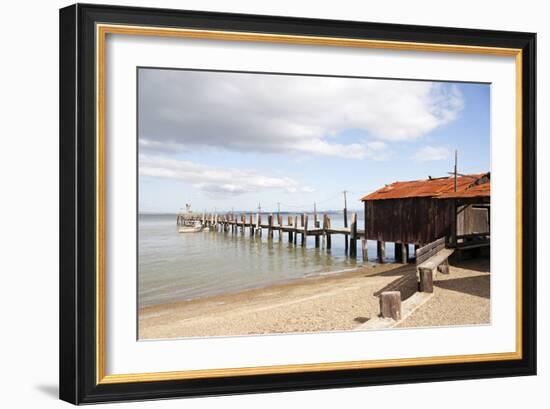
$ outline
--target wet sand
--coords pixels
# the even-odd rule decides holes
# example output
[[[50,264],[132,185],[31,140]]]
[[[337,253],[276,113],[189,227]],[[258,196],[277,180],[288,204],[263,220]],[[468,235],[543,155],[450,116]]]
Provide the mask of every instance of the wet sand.
[[[143,308],[139,312],[139,339],[146,339],[242,335],[276,333],[331,331],[347,330],[355,328],[378,314],[379,306],[379,299],[374,293],[414,269],[414,266],[403,266],[396,264],[373,264],[357,268],[352,271],[329,275],[306,278],[279,285],[189,301],[184,301]]]

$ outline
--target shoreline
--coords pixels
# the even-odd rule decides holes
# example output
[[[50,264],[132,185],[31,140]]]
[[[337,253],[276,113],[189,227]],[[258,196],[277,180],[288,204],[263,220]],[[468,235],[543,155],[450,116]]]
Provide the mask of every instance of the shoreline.
[[[268,284],[244,288],[228,292],[224,292],[217,294],[212,294],[183,299],[164,302],[138,307],[139,311],[157,307],[167,307],[176,304],[187,303],[197,301],[206,300],[219,297],[227,297],[251,291],[261,290],[280,286],[290,285],[301,282],[303,280],[311,280],[317,278],[321,278],[335,276],[350,273],[369,268],[375,268],[375,266],[382,264],[369,262],[368,264],[359,264],[354,267],[345,268],[332,271],[327,271],[310,273],[298,278],[284,278]],[[395,263],[386,263],[382,265],[391,265]]]
[[[351,329],[360,324],[361,319],[354,322],[354,318],[370,319],[370,312],[378,308],[378,298],[373,294],[379,289],[407,273],[411,267],[393,263],[377,264],[368,264],[337,272],[300,278],[263,287],[189,300],[176,301],[140,308],[138,312],[139,328],[139,339],[148,339],[240,335]],[[364,315],[360,314],[342,321],[342,314],[346,309],[351,313],[356,309],[348,304],[364,305]],[[247,324],[248,319],[242,317],[255,317],[256,321],[253,328]],[[323,317],[322,311],[332,310],[332,318]]]
[[[355,330],[377,317],[379,312],[378,292],[409,274],[415,274],[415,264],[369,264],[338,273],[306,277],[264,287],[185,301],[177,301],[138,309],[138,340],[211,337],[323,332]],[[490,323],[490,277],[488,260],[469,260],[452,267],[449,275],[438,274],[434,281],[435,293],[429,302],[415,310],[412,315],[396,323],[396,328],[411,327],[482,324]]]

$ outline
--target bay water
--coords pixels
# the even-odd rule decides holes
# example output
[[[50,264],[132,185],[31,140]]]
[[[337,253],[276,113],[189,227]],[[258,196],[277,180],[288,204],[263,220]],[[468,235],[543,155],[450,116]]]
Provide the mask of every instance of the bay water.
[[[198,233],[179,233],[175,214],[140,214],[138,226],[138,288],[139,308],[178,301],[194,299],[272,285],[310,276],[329,274],[351,269],[364,263],[361,256],[360,242],[357,247],[358,253],[357,260],[346,256],[344,246],[344,235],[332,235],[332,249],[315,248],[314,237],[308,237],[306,246],[302,248],[300,236],[295,245],[288,242],[288,234],[284,233],[281,241],[276,230],[271,241],[265,229],[261,237],[251,237],[247,227],[243,235],[240,230],[236,233],[204,230]],[[343,227],[343,214],[331,213],[332,228]],[[369,261],[374,262],[376,257],[376,241],[368,241]],[[387,242],[386,251],[390,261],[393,254],[393,245]],[[363,214],[358,212],[358,227],[363,230]]]

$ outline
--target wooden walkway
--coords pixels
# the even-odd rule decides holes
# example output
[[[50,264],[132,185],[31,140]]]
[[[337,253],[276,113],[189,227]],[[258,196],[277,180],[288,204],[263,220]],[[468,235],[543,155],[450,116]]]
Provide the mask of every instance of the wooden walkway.
[[[357,220],[357,214],[353,213],[348,227],[332,227],[330,217],[327,213],[322,216],[322,224],[317,213],[313,213],[313,220],[310,226],[309,221],[309,214],[289,215],[285,218],[282,214],[242,213],[238,214],[230,213],[225,214],[205,213],[200,214],[194,213],[183,213],[177,215],[177,225],[192,225],[197,223],[216,231],[246,234],[246,228],[250,236],[261,236],[265,230],[268,239],[273,239],[275,231],[277,232],[279,240],[283,240],[285,232],[290,243],[297,244],[299,235],[301,246],[306,246],[308,236],[313,236],[315,240],[315,247],[320,248],[321,237],[325,239],[327,250],[332,248],[332,235],[343,235],[345,242],[345,252],[353,258],[357,258],[357,245],[360,241],[363,260],[368,260],[367,247],[367,242],[365,238],[364,230],[358,229]],[[345,214],[344,224],[348,224],[346,218]]]

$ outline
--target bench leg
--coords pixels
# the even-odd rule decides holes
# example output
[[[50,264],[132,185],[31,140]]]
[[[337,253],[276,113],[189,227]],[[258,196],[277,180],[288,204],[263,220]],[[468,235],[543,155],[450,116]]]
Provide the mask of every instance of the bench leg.
[[[447,259],[446,261],[439,265],[438,268],[438,272],[442,273],[443,274],[449,274],[449,264]]]
[[[419,291],[422,292],[433,293],[433,272],[431,268],[424,268],[420,267],[419,270],[420,282]]]
[[[389,291],[385,292],[382,292],[379,299],[380,303],[380,313],[381,317],[386,318],[391,318],[397,321],[401,319],[401,293],[398,291]]]

